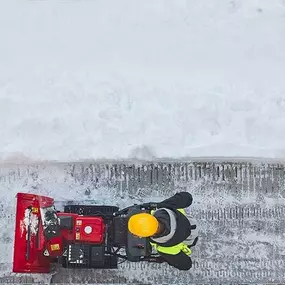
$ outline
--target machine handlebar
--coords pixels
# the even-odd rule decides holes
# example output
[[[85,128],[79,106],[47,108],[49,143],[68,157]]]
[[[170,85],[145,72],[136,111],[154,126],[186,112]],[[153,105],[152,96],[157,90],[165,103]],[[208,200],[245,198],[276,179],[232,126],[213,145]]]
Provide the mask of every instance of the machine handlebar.
[[[130,209],[134,208],[143,209],[152,210],[157,208],[158,207],[158,203],[150,202],[149,203],[137,204],[135,204],[131,206],[129,206],[118,211],[113,213],[113,216],[119,216],[123,214],[126,214]]]

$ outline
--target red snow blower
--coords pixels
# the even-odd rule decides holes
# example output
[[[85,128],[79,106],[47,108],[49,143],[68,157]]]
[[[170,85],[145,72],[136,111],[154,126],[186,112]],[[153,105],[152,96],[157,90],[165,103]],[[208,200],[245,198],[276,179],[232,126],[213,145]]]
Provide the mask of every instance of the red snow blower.
[[[117,268],[119,258],[133,262],[145,261],[152,262],[161,262],[159,256],[153,253],[148,238],[140,238],[133,235],[128,231],[127,224],[129,218],[134,214],[142,212],[149,212],[157,206],[155,203],[136,204],[121,210],[116,206],[96,205],[65,205],[62,212],[55,209],[53,198],[38,195],[22,193],[17,193],[17,203],[15,233],[14,248],[13,272],[18,273],[49,273],[52,269],[52,264],[56,263],[65,268]]]

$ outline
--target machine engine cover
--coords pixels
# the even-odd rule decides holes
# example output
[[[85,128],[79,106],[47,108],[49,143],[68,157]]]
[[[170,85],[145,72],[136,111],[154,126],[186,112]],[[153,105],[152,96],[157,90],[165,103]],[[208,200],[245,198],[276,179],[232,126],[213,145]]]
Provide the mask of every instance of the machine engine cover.
[[[101,244],[104,240],[105,226],[104,221],[102,217],[95,217],[77,216],[75,222],[75,227],[74,231],[75,233],[75,240],[77,241],[84,242]]]

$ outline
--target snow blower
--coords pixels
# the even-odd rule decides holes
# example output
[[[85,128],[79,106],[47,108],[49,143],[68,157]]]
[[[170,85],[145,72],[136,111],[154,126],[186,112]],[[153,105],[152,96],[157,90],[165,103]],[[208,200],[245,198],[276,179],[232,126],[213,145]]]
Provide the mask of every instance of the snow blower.
[[[148,238],[140,238],[133,235],[128,231],[127,224],[129,218],[134,214],[142,212],[149,212],[156,207],[156,203],[149,203],[138,205],[133,205],[121,210],[116,206],[96,205],[65,205],[63,212],[56,210],[53,198],[32,194],[22,193],[18,193],[16,197],[17,201],[14,248],[13,268],[13,272],[18,273],[48,273],[52,271],[52,264],[56,263],[65,268],[117,268],[119,259],[127,260],[133,262],[145,261],[152,262],[160,262],[158,257],[152,250]]]

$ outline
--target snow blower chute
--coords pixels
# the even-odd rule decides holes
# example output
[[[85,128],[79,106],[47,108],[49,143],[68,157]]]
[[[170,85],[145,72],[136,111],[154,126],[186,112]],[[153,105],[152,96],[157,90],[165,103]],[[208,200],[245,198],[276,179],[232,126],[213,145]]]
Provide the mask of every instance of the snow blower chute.
[[[43,235],[43,226],[41,220],[41,209],[52,207],[54,202],[52,198],[30,194],[18,193],[17,197],[16,220],[14,246],[14,251],[13,272],[22,272],[20,273],[29,272],[42,273],[49,272],[50,264],[50,260],[46,258],[43,254],[41,254],[45,245],[45,238]]]

